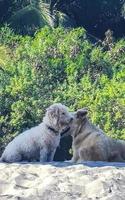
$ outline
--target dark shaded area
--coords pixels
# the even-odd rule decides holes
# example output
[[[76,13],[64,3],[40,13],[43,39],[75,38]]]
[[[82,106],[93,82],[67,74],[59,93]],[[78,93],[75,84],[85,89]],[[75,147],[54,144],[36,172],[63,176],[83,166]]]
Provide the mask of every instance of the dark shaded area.
[[[62,138],[60,142],[60,145],[57,149],[54,157],[54,161],[62,161],[69,160],[73,157],[72,156],[69,152],[70,148],[71,150],[72,144],[72,137],[71,136],[67,136],[67,137]]]
[[[68,27],[79,27],[81,26],[85,28],[89,34],[91,34],[99,38],[104,38],[104,34],[109,28],[113,31],[116,38],[124,36],[125,30],[125,0],[88,0],[53,0],[49,1],[31,0],[24,0],[26,1],[21,0],[17,1],[18,0],[0,0],[0,24],[2,25],[5,23],[11,23],[12,18],[12,24],[14,19],[15,21],[14,29],[17,24],[17,31],[18,27],[19,20],[16,21],[17,17],[24,21],[28,18],[31,20],[28,20],[29,31],[32,30],[32,26],[38,24],[40,19],[37,14],[36,13],[40,12],[42,16],[43,11],[43,7],[40,5],[45,6],[44,3],[49,2],[48,7],[48,11],[44,15],[51,15],[54,27],[61,26]],[[28,6],[33,6],[37,11],[32,12],[33,16],[37,15],[36,17],[35,17],[37,21],[32,21],[32,18],[28,10],[25,10],[25,15],[23,9]],[[28,34],[26,30],[22,31],[26,34]],[[38,25],[37,28],[41,28],[41,25]],[[22,28],[23,30],[23,25]]]
[[[1,25],[9,20],[12,15],[16,13],[14,12],[16,12],[30,4],[30,0],[24,0],[26,1],[22,0],[0,0],[0,25]]]
[[[97,37],[102,38],[104,37],[104,33],[109,29],[111,29],[114,33],[115,37],[123,37],[125,32],[125,20],[123,16],[122,17],[122,12],[125,1],[123,0],[93,0],[58,0],[60,1],[54,0],[51,6],[53,6],[53,9],[56,9],[61,11],[65,13],[73,19],[74,19],[78,27],[79,26],[83,26],[88,32],[89,33],[94,35]]]
[[[38,9],[35,8],[31,6],[28,6],[16,12],[16,14],[11,17],[9,21],[9,22],[11,26],[15,31],[16,33],[24,35],[26,34],[31,35],[33,35],[35,31],[36,31],[40,28],[45,27],[43,26],[47,25],[43,18],[42,17]]]
[[[23,35],[32,35],[40,28],[46,25],[42,17],[42,15],[40,12],[39,3],[41,2],[38,0],[0,0],[0,26],[4,26],[4,24],[9,24],[10,28],[12,28],[16,34],[17,33]]]

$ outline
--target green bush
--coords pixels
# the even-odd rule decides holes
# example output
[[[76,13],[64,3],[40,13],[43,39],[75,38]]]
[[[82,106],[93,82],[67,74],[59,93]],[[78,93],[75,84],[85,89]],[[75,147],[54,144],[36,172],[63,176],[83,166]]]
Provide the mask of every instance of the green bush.
[[[43,19],[41,14],[39,10],[36,8],[32,6],[28,6],[24,8],[23,8],[15,13],[10,19],[10,24],[11,26],[15,31],[16,32],[23,35],[33,35],[38,28],[41,28],[45,26],[46,24],[47,26],[47,22]]]
[[[125,40],[121,40],[113,44],[113,47],[109,50],[104,50],[102,46],[93,45],[86,39],[86,31],[82,28],[70,30],[65,30],[62,28],[53,29],[46,27],[35,34],[34,38],[30,37],[21,37],[15,36],[15,49],[8,41],[4,43],[4,55],[3,59],[7,60],[3,66],[0,75],[0,81],[1,85],[0,90],[0,122],[1,136],[0,141],[2,149],[15,135],[41,122],[46,108],[51,104],[55,102],[60,102],[65,104],[69,107],[71,111],[84,107],[88,107],[90,119],[112,137],[125,139],[125,117],[124,119],[125,107]],[[61,141],[61,146],[56,155],[55,160],[61,160],[68,159],[72,156],[67,152],[71,146],[71,139],[65,139]],[[63,152],[63,154],[59,153],[58,152]]]

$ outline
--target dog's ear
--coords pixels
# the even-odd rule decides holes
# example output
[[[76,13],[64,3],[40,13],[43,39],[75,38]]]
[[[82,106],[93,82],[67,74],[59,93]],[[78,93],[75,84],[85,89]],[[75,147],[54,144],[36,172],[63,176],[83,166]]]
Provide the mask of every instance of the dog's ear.
[[[53,116],[56,114],[56,110],[58,110],[56,108],[51,106],[52,107],[47,108],[46,110],[48,113],[49,114]]]
[[[50,114],[54,111],[53,110],[51,107],[48,107],[46,110],[47,113]]]
[[[51,121],[51,123],[55,126],[57,126],[58,120],[58,107],[52,106],[51,106],[45,110],[47,110],[47,112],[48,116]]]
[[[76,114],[77,118],[85,118],[88,113],[88,110],[86,108],[82,108],[82,109],[77,110]]]

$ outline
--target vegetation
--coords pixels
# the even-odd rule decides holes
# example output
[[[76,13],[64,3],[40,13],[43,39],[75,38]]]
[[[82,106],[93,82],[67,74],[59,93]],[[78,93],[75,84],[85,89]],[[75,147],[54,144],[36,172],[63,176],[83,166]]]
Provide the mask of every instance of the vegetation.
[[[59,28],[53,29],[49,27],[45,27],[36,33],[33,38],[30,36],[20,36],[16,35],[7,27],[0,29],[0,110],[0,136],[1,149],[16,135],[25,130],[41,122],[46,108],[51,104],[55,102],[60,102],[65,104],[69,107],[71,111],[84,107],[88,107],[89,111],[89,116],[94,123],[100,126],[110,137],[125,139],[125,40],[121,39],[117,41],[114,41],[110,32],[107,33],[104,41],[97,44],[93,44],[87,39],[85,29],[81,28],[66,30],[63,28]],[[70,158],[70,156],[67,152],[71,146],[71,141],[68,137],[68,142],[65,138],[61,143],[61,146],[56,155],[55,159],[61,160]],[[63,154],[59,156],[58,152],[63,152]]]

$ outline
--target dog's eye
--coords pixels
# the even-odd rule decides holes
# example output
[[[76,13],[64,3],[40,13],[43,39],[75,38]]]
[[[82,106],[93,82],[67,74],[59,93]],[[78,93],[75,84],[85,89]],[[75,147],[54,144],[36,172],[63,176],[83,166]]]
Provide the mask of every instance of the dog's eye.
[[[64,111],[62,114],[63,115],[65,115]]]

